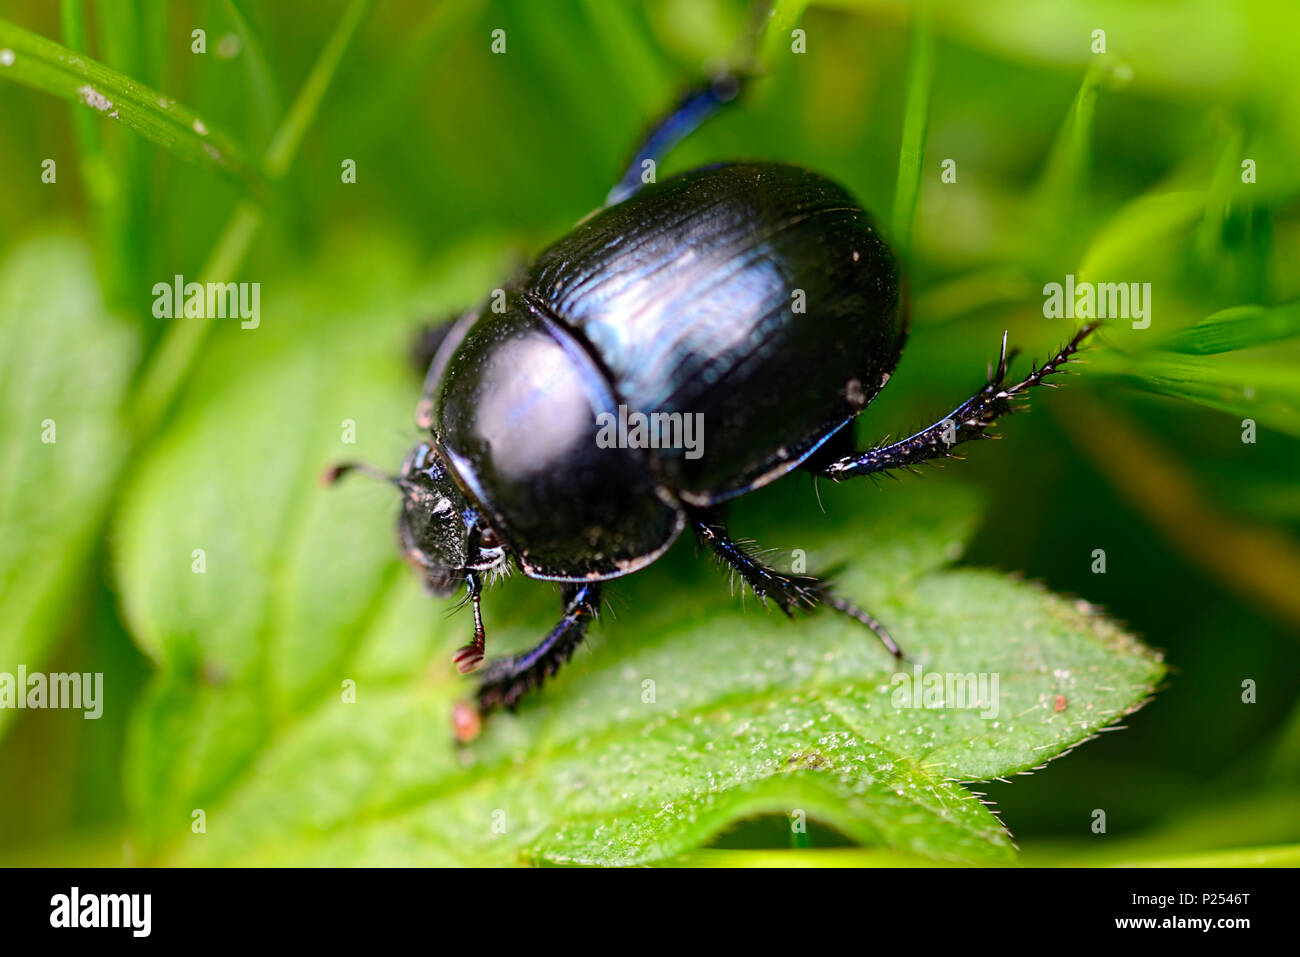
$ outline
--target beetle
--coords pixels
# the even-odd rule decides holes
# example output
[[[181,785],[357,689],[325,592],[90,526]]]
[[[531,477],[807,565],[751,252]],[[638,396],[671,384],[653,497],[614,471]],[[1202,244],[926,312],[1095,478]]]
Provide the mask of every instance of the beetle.
[[[474,636],[454,657],[461,672],[476,670],[486,651],[480,597],[486,582],[513,564],[529,578],[557,582],[562,596],[562,618],[535,648],[488,663],[474,705],[458,707],[454,725],[461,741],[477,736],[486,713],[516,704],[568,660],[597,615],[603,582],[638,571],[656,561],[688,527],[756,592],[787,613],[824,604],[868,626],[896,658],[903,653],[878,620],[838,595],[820,577],[781,574],[729,535],[722,511],[726,503],[800,468],[838,482],[952,456],[953,446],[982,436],[1017,398],[1065,365],[1091,330],[1085,326],[1051,359],[1011,385],[1005,333],[999,360],[980,389],[941,420],[900,441],[857,451],[851,425],[889,380],[900,359],[910,322],[901,266],[871,216],[837,183],[797,166],[770,162],[724,162],[645,184],[642,171],[736,95],[741,82],[725,76],[690,94],[646,138],[606,203],[512,278],[495,300],[440,328],[427,343],[431,356],[415,421],[425,435],[389,480],[402,492],[398,531],[403,551],[432,593],[446,597],[463,588],[473,608]],[[646,429],[623,429],[628,413],[661,426],[697,421],[704,430],[697,447],[647,440]],[[620,415],[619,441],[610,442],[609,419]],[[351,469],[371,467],[345,462],[330,473],[334,479]]]

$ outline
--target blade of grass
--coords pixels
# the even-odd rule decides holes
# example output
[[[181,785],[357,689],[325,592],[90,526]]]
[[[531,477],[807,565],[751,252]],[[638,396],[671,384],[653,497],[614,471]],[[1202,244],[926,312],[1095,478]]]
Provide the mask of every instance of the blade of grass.
[[[231,21],[245,53],[245,61],[254,98],[256,126],[260,143],[269,140],[276,117],[280,115],[282,107],[282,98],[258,35],[253,29],[245,10],[246,4],[241,0],[221,0],[225,13]]]
[[[1157,342],[1154,347],[1171,352],[1195,355],[1210,355],[1240,350],[1300,336],[1300,299],[1274,306],[1245,305],[1222,310],[1189,327],[1170,334]]]
[[[121,185],[121,202],[123,221],[117,237],[121,272],[117,279],[114,302],[121,303],[130,315],[148,315],[137,307],[147,303],[150,218],[150,198],[155,178],[155,152],[138,136],[110,129],[106,131],[106,142]],[[143,82],[151,77],[150,57],[141,40],[158,31],[150,22],[167,15],[167,5],[143,4],[138,0],[123,0],[119,4],[99,8],[97,18],[101,56],[124,75]]]
[[[904,262],[910,261],[913,228],[921,176],[933,79],[934,41],[928,2],[919,2],[914,6],[907,74],[905,109],[897,182],[892,217],[894,240]]]
[[[1196,236],[1196,250],[1203,263],[1215,263],[1223,253],[1222,230],[1228,218],[1234,183],[1237,179],[1238,164],[1243,153],[1244,137],[1241,127],[1236,124],[1228,125],[1226,121],[1221,121],[1226,128],[1223,133],[1225,142],[1206,194],[1204,215]]]
[[[1066,263],[1074,260],[1079,250],[1081,232],[1079,228],[1087,191],[1091,165],[1096,107],[1101,89],[1115,90],[1127,84],[1133,74],[1130,66],[1110,58],[1101,58],[1089,66],[1052,146],[1041,177],[1035,188],[1035,227],[1027,232],[1029,254],[1041,257],[1043,250],[1067,250]],[[1061,263],[1052,263],[1049,270],[1054,275]]]
[[[413,95],[419,95],[423,85],[419,82],[422,72],[429,67],[429,50],[438,46],[448,37],[462,30],[481,13],[485,0],[460,0],[458,3],[438,3],[411,32],[400,54],[388,58],[382,71],[373,76],[365,88],[355,90],[340,108],[341,114],[358,118],[352,132],[357,141],[375,143],[401,130],[406,122],[408,114],[402,108]],[[366,104],[375,102],[388,103],[388,108],[380,110],[366,108]]]
[[[267,176],[274,180],[281,178],[288,170],[305,134],[312,124],[345,52],[373,4],[373,0],[352,0],[327,42],[269,146],[263,165]]]
[[[767,23],[763,26],[757,52],[760,62],[765,68],[769,69],[784,45],[790,42],[790,35],[812,0],[772,0],[767,16]]]
[[[1089,374],[1113,377],[1141,390],[1199,404],[1242,419],[1249,419],[1293,436],[1300,436],[1300,380],[1295,373],[1294,360],[1286,354],[1201,356],[1159,351],[1131,355],[1112,350],[1098,350],[1089,360]]]
[[[1145,251],[1187,233],[1204,214],[1206,198],[1204,192],[1197,190],[1148,192],[1128,202],[1094,233],[1079,261],[1077,272],[1078,280],[1091,282],[1104,281],[1128,266]]]
[[[89,57],[0,19],[0,75],[22,84],[92,109],[105,118],[117,121],[184,160],[206,166],[241,183],[252,195],[265,199],[269,193],[264,175],[233,141],[219,130],[209,128],[197,114],[177,102]]]
[[[1096,106],[1103,80],[1108,72],[1106,64],[1099,62],[1089,67],[1054,142],[1039,185],[1040,195],[1044,198],[1055,200],[1055,205],[1074,203],[1086,189],[1087,177],[1091,161],[1093,128]]]
[[[263,167],[273,182],[284,176],[316,115],[347,48],[373,4],[373,0],[352,0],[337,24],[267,150]],[[212,323],[177,321],[153,356],[142,377],[130,418],[137,441],[149,435],[164,416],[199,353],[202,344],[212,327]],[[238,205],[201,270],[201,282],[230,282],[240,268],[262,223],[264,211],[260,204],[247,200]]]
[[[125,221],[121,184],[116,172],[105,153],[98,123],[91,112],[74,106],[71,111],[73,135],[76,143],[83,187],[91,213],[91,218],[98,241],[95,245],[100,287],[104,290],[106,301],[117,302],[123,297],[126,272],[123,264],[124,246],[120,241]],[[68,48],[76,54],[87,53],[87,36],[86,13],[83,0],[60,0],[60,17],[64,40]]]

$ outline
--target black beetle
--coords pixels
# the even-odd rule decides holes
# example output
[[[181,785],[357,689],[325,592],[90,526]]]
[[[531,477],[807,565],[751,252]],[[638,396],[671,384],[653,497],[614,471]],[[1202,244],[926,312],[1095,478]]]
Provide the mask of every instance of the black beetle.
[[[888,381],[900,357],[908,329],[908,309],[899,264],[868,214],[837,184],[796,166],[755,162],[719,164],[641,186],[642,170],[736,94],[738,82],[724,78],[689,96],[650,133],[606,205],[533,261],[487,305],[438,330],[416,423],[431,436],[410,452],[393,481],[403,494],[398,526],[403,549],[436,594],[448,595],[463,585],[474,605],[474,639],[455,656],[461,671],[472,671],[484,657],[484,633],[479,601],[485,578],[513,561],[528,577],[560,582],[564,609],[560,622],[533,650],[489,663],[477,693],[477,709],[458,709],[457,733],[464,741],[477,733],[482,715],[499,706],[511,707],[568,659],[597,613],[602,582],[644,568],[664,553],[687,525],[763,598],[772,598],[784,612],[825,603],[870,627],[896,657],[902,653],[880,624],[813,577],[781,574],[752,556],[728,534],[718,506],[800,467],[837,481],[949,456],[954,445],[981,436],[1017,397],[1068,361],[1090,329],[1082,329],[1055,357],[1015,385],[1004,385],[1009,358],[1004,335],[999,364],[981,389],[942,420],[896,443],[855,452],[851,423]],[[682,440],[696,422],[703,426],[693,447]],[[606,441],[616,415],[619,441]],[[336,466],[334,477],[357,465]]]

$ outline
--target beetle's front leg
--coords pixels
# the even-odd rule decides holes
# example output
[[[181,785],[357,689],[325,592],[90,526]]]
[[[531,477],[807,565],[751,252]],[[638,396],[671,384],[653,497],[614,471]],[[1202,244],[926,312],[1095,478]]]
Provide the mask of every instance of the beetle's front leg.
[[[934,458],[951,457],[954,445],[973,439],[989,437],[986,431],[999,417],[1012,411],[1011,401],[1043,382],[1046,377],[1058,372],[1080,348],[1083,341],[1096,326],[1086,325],[1047,362],[1031,371],[1030,375],[1014,385],[1004,385],[1008,367],[1016,352],[1008,353],[1004,334],[999,362],[982,389],[940,421],[903,440],[844,457],[816,469],[817,473],[838,480],[913,466]]]
[[[477,716],[481,717],[502,706],[512,710],[526,693],[538,687],[567,661],[583,638],[590,623],[597,616],[601,590],[600,582],[563,585],[564,614],[546,638],[529,651],[489,662],[477,691]],[[479,723],[461,709],[455,716],[458,737],[464,742],[477,734]]]
[[[440,321],[422,327],[410,347],[411,360],[424,381],[415,416],[417,427],[424,431],[430,429],[433,423],[433,397],[438,382],[431,363],[450,332],[467,313],[444,318]]]
[[[479,574],[471,572],[466,574],[466,589],[472,605],[474,622],[474,637],[472,642],[458,649],[453,660],[461,674],[473,672],[483,660],[485,649],[485,633],[481,611],[481,599],[482,583]]]
[[[422,325],[412,339],[409,350],[411,364],[416,373],[423,379],[427,374],[433,359],[445,338],[460,316],[455,315]]]

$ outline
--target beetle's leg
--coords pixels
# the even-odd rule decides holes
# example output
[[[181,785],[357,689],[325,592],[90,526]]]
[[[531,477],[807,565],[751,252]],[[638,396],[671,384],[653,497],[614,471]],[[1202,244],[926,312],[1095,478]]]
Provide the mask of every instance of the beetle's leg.
[[[563,585],[564,613],[559,622],[539,644],[529,651],[489,662],[477,691],[477,708],[480,716],[500,707],[505,707],[513,710],[523,695],[541,685],[546,678],[553,676],[562,664],[567,661],[583,638],[589,624],[597,615],[601,589],[600,582]]]
[[[417,405],[415,419],[417,429],[429,430],[433,424],[434,393],[439,383],[432,367],[433,360],[448,335],[458,322],[474,311],[446,318],[440,323],[424,326],[412,344],[411,358],[419,373],[424,379],[421,395]]]
[[[441,321],[423,325],[411,342],[409,355],[413,366],[424,381],[416,412],[416,426],[422,430],[431,428],[433,413],[433,394],[436,383],[430,375],[432,362],[443,342],[461,316],[444,317]]]
[[[1022,396],[1031,388],[1040,384],[1048,376],[1058,372],[1079,349],[1083,341],[1096,326],[1086,325],[1048,361],[1017,383],[1007,386],[1005,380],[1009,363],[1016,353],[1007,353],[1005,332],[998,366],[991,371],[987,384],[943,419],[903,440],[844,457],[816,469],[817,473],[836,480],[913,466],[934,458],[953,457],[951,449],[956,445],[969,440],[990,437],[986,431],[1001,416],[1014,410],[1011,400]]]
[[[838,460],[856,454],[857,448],[852,419],[831,435],[800,464],[799,468],[819,476],[825,468]]]
[[[410,358],[413,369],[422,378],[426,375],[432,361],[443,341],[460,316],[445,317],[439,321],[429,323],[422,326],[413,338],[410,347]]]
[[[458,649],[453,660],[461,674],[473,672],[483,660],[485,648],[485,633],[481,611],[481,598],[482,584],[478,575],[472,572],[466,575],[466,583],[467,593],[472,604],[474,624],[474,637],[472,642]]]
[[[707,545],[732,569],[739,574],[761,600],[771,597],[786,615],[792,617],[795,607],[814,608],[821,603],[851,617],[872,630],[895,658],[902,658],[902,651],[882,625],[870,615],[833,593],[827,581],[810,576],[784,575],[749,554],[742,545],[731,538],[721,518],[713,510],[691,507],[687,512],[698,540]]]
[[[647,162],[657,165],[673,148],[728,104],[737,98],[743,84],[743,77],[724,73],[690,92],[680,100],[672,112],[654,124],[642,140],[622,177],[607,196],[605,205],[615,205],[638,191],[646,183]]]

